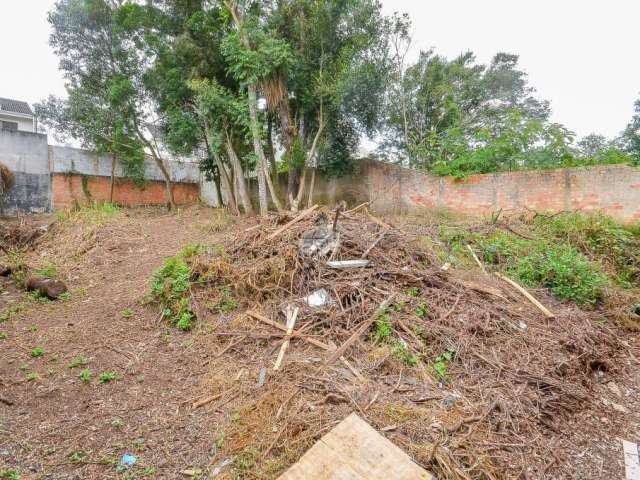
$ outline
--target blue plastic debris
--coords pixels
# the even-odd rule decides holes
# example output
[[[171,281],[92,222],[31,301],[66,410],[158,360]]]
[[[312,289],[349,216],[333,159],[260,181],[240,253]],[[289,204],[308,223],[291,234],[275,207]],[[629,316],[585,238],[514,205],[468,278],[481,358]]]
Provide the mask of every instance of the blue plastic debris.
[[[127,453],[122,456],[120,461],[120,465],[129,468],[135,464],[137,460],[135,456]]]

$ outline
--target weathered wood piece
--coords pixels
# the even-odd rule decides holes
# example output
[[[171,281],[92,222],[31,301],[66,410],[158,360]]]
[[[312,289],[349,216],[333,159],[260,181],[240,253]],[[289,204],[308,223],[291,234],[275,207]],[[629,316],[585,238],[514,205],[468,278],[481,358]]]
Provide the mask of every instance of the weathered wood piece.
[[[366,480],[385,479],[420,480],[436,480],[431,474],[418,465],[404,452],[354,413],[349,416],[323,437],[309,450],[304,454],[300,460],[279,477],[279,480]]]
[[[300,214],[286,224],[281,227],[267,237],[267,240],[272,240],[301,220],[305,218],[319,207],[318,205],[314,205],[300,213]]]
[[[497,272],[494,274],[514,287],[545,315],[545,317],[551,319],[555,318],[555,315],[551,312],[534,297],[520,285],[511,279]]]

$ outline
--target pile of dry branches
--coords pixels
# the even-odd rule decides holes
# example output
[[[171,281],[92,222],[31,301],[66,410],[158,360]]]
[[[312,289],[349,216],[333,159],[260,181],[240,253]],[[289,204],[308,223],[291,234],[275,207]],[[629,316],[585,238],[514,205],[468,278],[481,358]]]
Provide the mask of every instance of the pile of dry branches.
[[[444,266],[420,238],[382,222],[363,208],[341,213],[312,208],[296,218],[277,216],[230,239],[224,247],[195,258],[191,264],[205,288],[193,297],[200,317],[203,303],[214,311],[230,295],[243,307],[230,315],[218,315],[214,334],[223,339],[206,385],[215,395],[204,395],[194,406],[214,405],[217,410],[231,404],[240,419],[232,424],[228,447],[235,456],[251,452],[264,474],[281,471],[338,421],[354,410],[387,434],[418,461],[441,478],[540,478],[549,473],[555,478],[574,478],[569,454],[562,454],[566,437],[559,425],[596,406],[591,392],[598,381],[616,375],[616,361],[626,348],[617,328],[596,324],[587,312],[558,303],[540,291],[535,296],[556,314],[551,319],[506,280],[481,273],[458,273]],[[328,293],[325,305],[309,306],[307,296],[322,289]],[[304,254],[308,238],[317,239],[326,254]],[[369,260],[366,267],[345,268],[327,261]],[[296,324],[287,331],[286,307],[298,307]],[[286,350],[282,368],[272,371],[279,350]],[[281,337],[291,338],[290,347],[282,347]]]

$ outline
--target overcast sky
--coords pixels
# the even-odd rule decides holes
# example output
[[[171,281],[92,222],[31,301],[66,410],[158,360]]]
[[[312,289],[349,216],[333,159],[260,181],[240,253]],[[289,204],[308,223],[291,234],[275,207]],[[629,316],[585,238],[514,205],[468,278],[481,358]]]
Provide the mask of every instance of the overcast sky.
[[[640,66],[638,22],[640,18],[640,0],[408,0],[382,0],[386,12],[404,11],[410,14],[414,24],[414,57],[419,50],[434,47],[439,53],[452,57],[467,50],[475,51],[480,62],[488,62],[495,52],[502,51],[519,54],[522,67],[528,72],[531,84],[536,87],[541,97],[551,100],[553,119],[581,135],[596,132],[611,136],[617,135],[631,119],[634,101],[640,97]],[[0,0],[0,17],[3,21],[0,30],[0,96],[36,102],[50,94],[64,94],[64,82],[57,68],[57,60],[48,46],[49,27],[45,16],[54,0]]]

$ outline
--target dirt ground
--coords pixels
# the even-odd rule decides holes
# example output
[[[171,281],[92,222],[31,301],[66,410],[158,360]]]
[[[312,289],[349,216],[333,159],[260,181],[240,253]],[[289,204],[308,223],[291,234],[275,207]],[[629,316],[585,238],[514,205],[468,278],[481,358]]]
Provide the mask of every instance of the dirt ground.
[[[186,478],[180,472],[193,466],[204,467],[215,461],[215,440],[219,435],[218,418],[205,410],[191,412],[191,401],[202,394],[200,384],[207,360],[218,347],[202,329],[187,334],[158,324],[157,309],[140,305],[139,301],[148,291],[148,278],[165,257],[173,255],[184,245],[199,241],[215,242],[214,235],[207,232],[208,210],[192,208],[177,215],[167,215],[157,211],[133,211],[126,220],[98,227],[90,242],[69,241],[69,247],[82,247],[86,252],[70,251],[63,245],[44,242],[38,253],[56,263],[71,292],[69,300],[43,304],[34,302],[0,326],[8,338],[0,343],[0,397],[12,404],[0,403],[0,468],[18,468],[22,478],[89,479],[122,478],[114,465],[126,451],[137,456],[135,475],[141,478]],[[23,294],[8,286],[9,291],[1,296],[0,306],[3,310]],[[116,372],[116,380],[99,384],[100,372]],[[91,370],[92,378],[87,383],[80,380],[79,373],[84,367]],[[70,364],[80,357],[88,359],[87,365],[69,369]],[[45,351],[41,357],[33,358],[30,351],[38,346]],[[132,309],[130,318],[123,318],[124,309]]]
[[[227,365],[228,377],[242,376],[241,358],[234,354],[232,346],[221,358],[217,355],[233,342],[216,334],[212,319],[200,319],[196,328],[187,334],[160,322],[158,308],[140,304],[148,290],[148,277],[165,259],[193,242],[215,243],[252,224],[248,219],[223,232],[211,227],[211,210],[195,206],[172,215],[156,210],[134,210],[118,213],[116,221],[52,234],[29,257],[29,263],[51,262],[58,266],[58,276],[68,282],[70,298],[46,303],[31,299],[1,278],[0,312],[16,304],[23,306],[0,325],[0,331],[7,335],[0,343],[0,469],[16,469],[22,479],[209,478],[260,478],[247,472],[240,476],[224,450],[225,431],[234,421],[235,410],[223,403],[193,409],[193,402],[215,393],[206,388],[214,364]],[[623,478],[624,466],[619,436],[631,441],[640,441],[640,370],[638,366],[638,336],[629,334],[629,360],[615,367],[621,372],[615,385],[603,378],[594,394],[603,406],[601,415],[594,416],[591,411],[575,415],[573,424],[557,425],[559,442],[573,445],[574,458],[549,458],[549,471],[541,476],[522,474],[521,478],[554,478],[553,464],[574,463],[576,478]],[[137,457],[135,467],[124,472],[117,469],[121,456],[128,453]],[[585,439],[572,434],[573,425],[589,423],[593,435]],[[279,344],[273,340],[271,347],[258,349],[256,355],[271,356]],[[100,375],[111,371],[116,375],[112,380],[101,382]],[[424,410],[443,408],[437,400],[424,406]],[[396,434],[392,428],[384,434],[397,444]],[[79,378],[82,370],[91,374],[86,382]],[[352,406],[341,405],[347,415]]]

